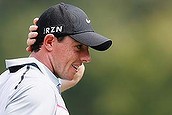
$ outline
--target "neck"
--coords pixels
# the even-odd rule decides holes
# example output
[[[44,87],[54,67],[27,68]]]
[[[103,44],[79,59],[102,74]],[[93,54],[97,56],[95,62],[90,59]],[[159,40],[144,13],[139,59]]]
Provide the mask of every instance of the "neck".
[[[46,66],[49,70],[53,72],[52,66],[49,60],[48,54],[47,56],[46,53],[42,53],[38,51],[39,52],[32,52],[29,57],[33,57],[39,61]]]

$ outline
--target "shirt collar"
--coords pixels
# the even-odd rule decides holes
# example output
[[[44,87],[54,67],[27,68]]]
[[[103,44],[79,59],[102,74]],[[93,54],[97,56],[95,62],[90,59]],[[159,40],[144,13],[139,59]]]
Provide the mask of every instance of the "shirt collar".
[[[61,85],[60,80],[60,79],[55,76],[46,66],[39,61],[33,57],[30,57],[26,58],[19,58],[15,59],[5,60],[6,64],[6,68],[8,68],[12,66],[14,66],[30,63],[36,63],[40,69],[42,73],[52,81],[55,85],[56,86],[57,86]]]

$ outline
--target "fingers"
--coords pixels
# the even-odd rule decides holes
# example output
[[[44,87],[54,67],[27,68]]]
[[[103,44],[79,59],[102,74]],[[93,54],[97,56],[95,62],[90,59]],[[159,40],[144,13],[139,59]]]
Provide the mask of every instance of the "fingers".
[[[26,51],[31,52],[32,51],[31,44],[32,46],[35,42],[37,40],[32,38],[34,38],[39,34],[36,32],[31,32],[28,34],[27,45]]]
[[[27,41],[27,45],[30,46],[34,44],[36,40],[37,39],[29,39],[28,37]]]
[[[27,46],[26,51],[31,52],[32,50],[31,44],[32,45],[35,43],[36,39],[35,38],[37,37],[38,33],[33,31],[36,31],[38,28],[39,27],[35,24],[38,22],[39,18],[35,18],[33,21],[33,24],[35,25],[31,25],[29,28],[29,32],[27,42]]]
[[[33,20],[33,24],[36,25],[39,19],[40,18],[36,18]]]
[[[74,75],[74,79],[72,79],[78,81],[76,82],[80,81],[80,80],[83,76],[85,69],[85,67],[83,63],[78,69],[78,72]]]
[[[31,45],[33,45],[35,43],[36,39],[32,39],[28,38],[27,41],[27,46],[26,51],[28,52],[32,52],[32,48]]]
[[[32,52],[32,49],[29,45],[26,49],[27,52]]]
[[[35,43],[36,39],[33,39],[37,37],[38,33],[36,32],[32,32],[36,30],[37,30],[38,26],[34,25],[32,25],[29,27],[29,31],[30,31],[28,35],[27,44],[26,52],[27,51],[28,52],[32,52],[31,44],[32,45]]]
[[[35,39],[33,38],[37,37],[38,33],[36,32],[30,32],[28,35],[28,39]]]
[[[38,26],[36,25],[32,25],[29,27],[29,31],[32,32],[37,30],[38,28]]]
[[[85,67],[83,63],[80,67],[79,66],[78,72],[83,73],[84,73],[85,69]]]
[[[39,19],[40,18],[36,18],[33,20],[33,24],[35,25],[31,25],[29,28],[29,31],[32,32],[37,30],[38,28],[38,26],[36,24]]]
[[[29,28],[29,30],[30,32],[35,31],[38,29],[38,26],[36,25],[39,19],[40,18],[36,18],[33,20],[33,24],[35,25],[31,25]]]
[[[62,86],[61,84],[61,90],[62,92],[76,85],[82,78],[85,70],[85,66],[83,64],[78,68],[78,72],[75,74],[73,79],[71,80],[69,80],[61,79]]]

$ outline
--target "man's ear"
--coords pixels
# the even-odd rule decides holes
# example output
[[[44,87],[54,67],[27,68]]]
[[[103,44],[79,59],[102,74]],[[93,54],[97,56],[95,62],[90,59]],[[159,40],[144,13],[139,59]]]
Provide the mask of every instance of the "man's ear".
[[[52,34],[48,34],[44,37],[44,41],[43,44],[48,51],[52,51],[53,49],[53,44],[55,41],[55,36]]]

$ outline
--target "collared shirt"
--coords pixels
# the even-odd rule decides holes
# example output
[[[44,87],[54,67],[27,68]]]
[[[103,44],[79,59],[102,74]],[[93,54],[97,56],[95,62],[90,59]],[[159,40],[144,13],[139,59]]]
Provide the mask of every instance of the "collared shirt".
[[[26,115],[69,115],[68,111],[62,98],[59,91],[56,86],[60,86],[60,80],[43,64],[34,58],[29,57],[31,58],[23,58],[8,60],[6,60],[6,67],[9,68],[9,67],[21,65],[25,64],[27,65],[23,67],[16,72],[12,73],[10,73],[8,69],[3,73],[0,76],[0,115],[21,115],[19,114]],[[30,65],[28,69],[27,63],[34,63],[39,67],[37,68],[35,67]]]

